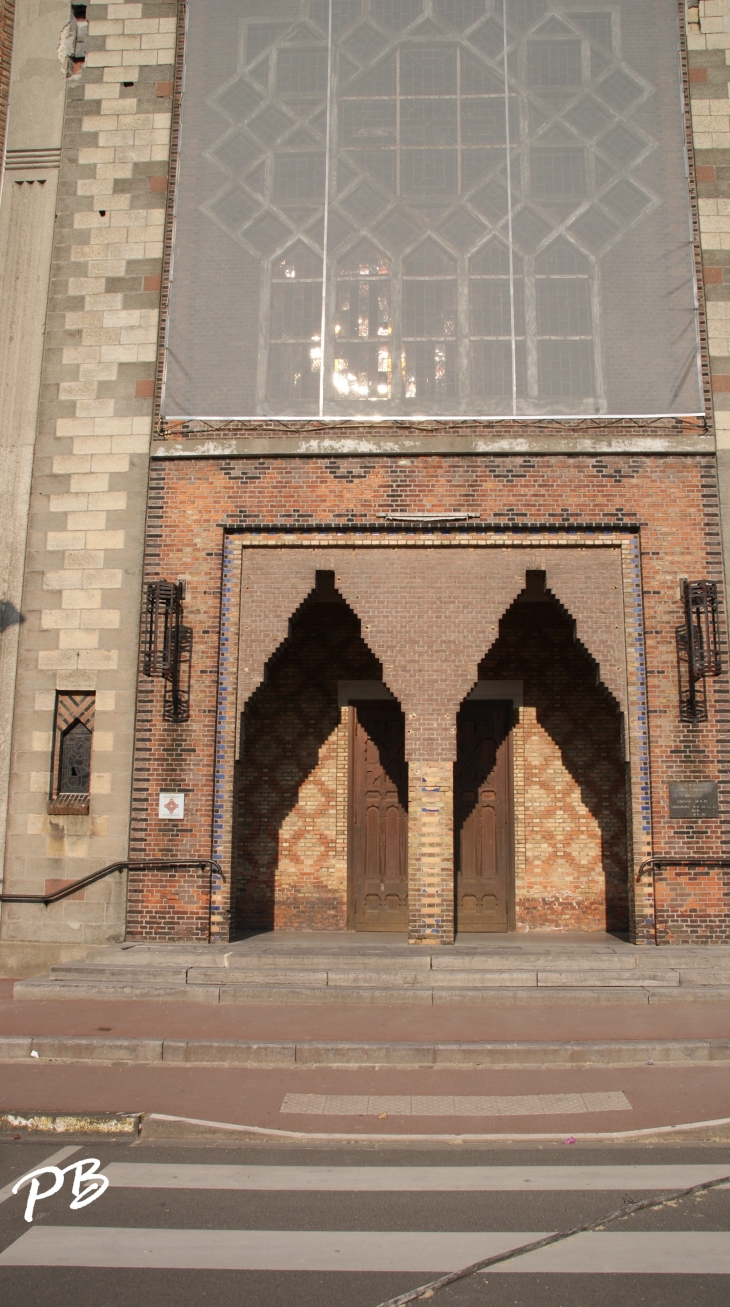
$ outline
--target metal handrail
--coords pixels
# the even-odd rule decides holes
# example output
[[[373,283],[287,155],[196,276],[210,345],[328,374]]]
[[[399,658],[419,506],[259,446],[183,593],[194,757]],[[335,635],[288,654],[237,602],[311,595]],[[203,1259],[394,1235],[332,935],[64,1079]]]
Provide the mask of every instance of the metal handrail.
[[[687,858],[675,859],[659,856],[646,859],[640,864],[636,878],[637,884],[641,879],[644,873],[648,868],[652,868],[652,875],[655,868],[676,866],[685,867],[713,867],[730,868],[730,858],[716,858],[712,857],[702,858]]]
[[[115,872],[194,868],[201,870],[210,867],[211,881],[214,874],[219,874],[225,881],[225,876],[219,863],[210,859],[192,859],[188,860],[131,862],[127,861],[113,863],[89,875],[67,885],[47,895],[39,895],[0,893],[0,903],[39,903],[46,906],[70,896],[82,889]]]
[[[658,919],[655,876],[655,870],[664,867],[685,867],[689,868],[708,867],[730,868],[730,858],[690,858],[674,859],[661,856],[646,858],[639,866],[636,878],[637,885],[647,869],[651,869],[651,882],[654,916],[654,940],[655,946],[659,946],[658,931]]]

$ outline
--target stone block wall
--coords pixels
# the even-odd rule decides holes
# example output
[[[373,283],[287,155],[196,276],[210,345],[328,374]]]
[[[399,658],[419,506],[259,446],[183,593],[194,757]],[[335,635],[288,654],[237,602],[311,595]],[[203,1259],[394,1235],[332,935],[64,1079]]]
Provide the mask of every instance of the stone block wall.
[[[15,0],[3,0],[0,4],[0,148],[4,153],[9,97],[15,11]]]
[[[726,572],[730,567],[730,6],[727,0],[699,0],[699,4],[688,9],[687,52],[695,174],[704,295],[706,307],[707,338],[719,475],[722,489],[722,505]]]
[[[56,53],[59,33],[69,12],[66,0],[55,0],[41,8],[31,0],[20,0],[16,6],[8,0],[0,6],[0,142],[3,185],[0,201],[0,461],[2,472],[0,483],[0,870],[4,862],[13,711],[17,667],[28,515],[51,260],[66,86]]]
[[[142,562],[170,140],[173,71],[178,20],[175,0],[156,3],[90,4],[87,56],[67,85],[26,558],[15,705],[5,888],[17,892],[40,892],[47,878],[73,879],[127,856]],[[55,697],[59,689],[96,692],[90,816],[50,815],[47,810]],[[2,940],[43,940],[84,945],[124,935],[124,891],[116,876],[92,886],[81,902],[71,898],[47,910],[27,905],[7,906],[2,919]]]

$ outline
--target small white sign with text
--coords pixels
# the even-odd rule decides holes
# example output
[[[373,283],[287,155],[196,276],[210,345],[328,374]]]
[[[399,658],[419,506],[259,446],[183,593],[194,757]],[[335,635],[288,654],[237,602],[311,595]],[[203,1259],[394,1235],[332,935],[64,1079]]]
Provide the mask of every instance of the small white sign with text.
[[[159,808],[158,812],[159,818],[169,820],[179,820],[184,817],[185,797],[184,793],[178,792],[161,791],[159,794]]]

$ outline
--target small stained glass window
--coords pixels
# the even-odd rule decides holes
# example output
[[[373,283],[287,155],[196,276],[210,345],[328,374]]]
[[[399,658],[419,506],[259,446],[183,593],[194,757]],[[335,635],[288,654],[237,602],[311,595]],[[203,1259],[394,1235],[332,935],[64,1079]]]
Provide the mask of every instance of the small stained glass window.
[[[62,735],[61,742],[59,776],[59,794],[87,794],[89,790],[91,757],[91,732],[82,722],[77,720]]]
[[[67,692],[57,694],[56,701],[50,799],[48,809],[52,813],[74,812],[83,814],[88,812],[91,780],[91,763],[95,708],[95,695],[90,692]]]

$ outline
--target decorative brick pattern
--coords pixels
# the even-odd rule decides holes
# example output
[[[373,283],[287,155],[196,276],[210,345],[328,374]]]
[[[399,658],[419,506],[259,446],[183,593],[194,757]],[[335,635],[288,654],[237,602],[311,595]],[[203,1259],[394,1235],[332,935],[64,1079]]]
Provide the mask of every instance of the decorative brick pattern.
[[[479,667],[480,680],[520,679],[523,683],[523,705],[521,709],[522,757],[513,764],[524,790],[524,858],[516,884],[516,920],[517,930],[628,930],[627,812],[620,718],[616,703],[596,679],[595,665],[574,638],[572,621],[556,602],[515,602],[501,621],[499,638]]]
[[[306,920],[310,929],[345,929],[347,917],[346,865],[338,854],[338,812],[343,806],[342,772],[341,725],[337,686],[338,680],[379,680],[383,669],[360,635],[360,622],[348,605],[317,602],[312,597],[294,617],[287,641],[269,661],[265,681],[247,703],[242,729],[245,740],[234,791],[236,840],[232,868],[237,900],[235,919],[240,927],[295,928]]]
[[[452,759],[455,710],[478,676],[523,678],[526,697],[514,735],[517,928],[617,928],[628,917],[639,942],[728,940],[727,886],[718,870],[668,870],[634,888],[634,872],[648,853],[709,859],[730,852],[728,675],[709,684],[710,722],[679,723],[674,642],[681,576],[723,581],[710,391],[711,370],[720,460],[730,445],[730,17],[727,0],[702,0],[687,38],[692,109],[687,124],[695,234],[703,246],[698,291],[708,414],[684,419],[385,423],[160,423],[146,502],[147,452],[161,370],[159,303],[166,304],[182,67],[183,2],[89,5],[89,51],[82,74],[69,83],[23,609],[6,889],[36,889],[53,879],[125,856],[145,502],[145,579],[187,580],[185,619],[193,628],[191,719],[185,724],[162,721],[162,683],[138,679],[131,857],[215,856],[224,867],[209,904],[207,872],[137,874],[130,879],[128,932],[139,939],[226,939],[231,920],[342,929],[346,912],[348,710],[337,710],[336,679],[358,679],[353,667],[378,667],[406,710],[410,784],[410,938],[453,939]],[[48,814],[46,804],[56,692],[97,691],[90,816]],[[5,937],[93,942],[122,933],[123,905],[116,878],[59,908],[51,924],[33,908],[13,907],[3,915]],[[316,557],[336,572],[364,644],[345,650],[314,632],[297,637]],[[512,606],[529,569],[542,569],[563,611],[540,648]],[[669,820],[668,785],[676,780],[719,780],[722,817],[706,821]],[[473,513],[469,527],[448,531],[387,527],[388,513]],[[159,822],[156,797],[162,788],[186,792],[185,821]],[[237,763],[240,710],[247,706],[248,750]]]
[[[222,814],[226,805],[226,776],[235,748],[235,695],[241,708],[261,681],[264,665],[287,634],[287,624],[312,586],[315,551],[321,567],[342,565],[343,590],[378,661],[399,666],[401,679],[411,667],[414,685],[442,672],[438,661],[425,665],[422,629],[411,624],[411,596],[405,593],[383,648],[368,630],[374,600],[393,584],[394,566],[384,558],[375,572],[353,571],[353,555],[438,554],[472,624],[457,647],[460,660],[473,645],[471,669],[453,692],[458,703],[476,679],[478,667],[496,636],[499,618],[523,586],[527,568],[554,572],[562,608],[578,619],[578,639],[595,661],[614,669],[613,700],[629,702],[623,741],[609,712],[610,758],[595,780],[600,794],[582,795],[580,779],[562,771],[561,805],[572,814],[570,830],[553,823],[571,890],[562,906],[548,884],[558,876],[554,852],[549,852],[528,804],[542,799],[528,788],[547,760],[551,767],[559,762],[550,740],[531,725],[529,702],[515,740],[517,873],[523,877],[521,921],[578,922],[586,908],[591,923],[625,920],[628,873],[651,850],[650,839],[666,855],[719,854],[721,822],[669,822],[668,780],[718,778],[725,789],[714,706],[726,692],[725,677],[711,684],[712,720],[702,727],[679,723],[673,629],[681,619],[678,580],[687,573],[721,579],[714,461],[693,457],[493,457],[358,459],[162,460],[154,465],[149,518],[149,576],[187,577],[186,618],[195,628],[191,722],[180,726],[162,723],[158,686],[141,682],[134,838],[135,857],[201,853],[210,839],[214,748]],[[401,510],[459,512],[466,502],[480,513],[481,530],[408,534],[376,526],[393,503]],[[487,622],[458,559],[489,548],[488,572],[501,585],[497,556],[508,552],[512,583]],[[442,871],[429,871],[428,929],[450,930],[441,885],[448,883],[451,848],[444,836]],[[164,787],[188,790],[185,823],[157,822],[156,791]],[[653,941],[654,904],[642,885],[632,922],[636,939]],[[234,564],[236,550],[285,559],[277,569],[243,559],[239,619]],[[227,671],[219,703],[215,687],[220,659],[221,575],[223,579]],[[589,682],[583,688],[583,734],[593,729],[594,704],[605,702]],[[601,869],[581,898],[575,886],[600,847]],[[411,775],[426,774],[452,758],[421,758],[411,749]],[[326,865],[336,866],[336,825],[327,813]],[[439,591],[433,591],[426,617],[437,627],[446,621]],[[452,728],[439,693],[428,689],[443,727],[439,749]],[[419,877],[419,834],[410,815],[412,875]],[[258,625],[259,671],[247,659],[251,624]],[[534,528],[554,514],[557,496],[562,509],[553,534]],[[244,654],[235,670],[231,653],[240,619]],[[319,532],[291,531],[305,510]],[[592,534],[564,528],[563,523],[597,522]],[[343,754],[335,749],[325,762],[331,777]],[[583,743],[583,773],[593,768],[589,747]],[[362,526],[324,532],[327,522]],[[338,720],[333,713],[327,740],[334,740]],[[222,927],[225,913],[226,884],[221,893]],[[473,623],[486,622],[477,641]],[[226,728],[215,740],[215,719]],[[540,863],[532,891],[528,878]],[[653,769],[649,780],[649,732]]]
[[[263,676],[264,662],[284,638],[289,614],[296,610],[313,584],[316,568],[333,570],[338,589],[362,620],[365,637],[382,664],[385,683],[402,704],[406,717],[406,757],[450,761],[455,757],[455,720],[459,704],[474,684],[476,665],[497,636],[499,618],[525,583],[525,568],[549,568],[549,583],[573,614],[581,638],[594,653],[604,679],[620,704],[626,705],[626,680],[620,564],[618,555],[590,550],[535,552],[528,557],[494,547],[487,572],[479,555],[463,550],[459,562],[458,587],[444,558],[420,550],[395,553],[385,569],[377,549],[359,553],[335,548],[250,555],[243,563],[239,685],[239,708],[243,706]],[[423,664],[410,653],[413,648],[427,650],[428,681],[423,680]],[[603,597],[598,611],[594,599],[597,589]]]
[[[409,943],[453,943],[455,926],[454,913],[453,796],[453,765],[443,762],[413,760],[409,765],[409,814],[408,877]]]

